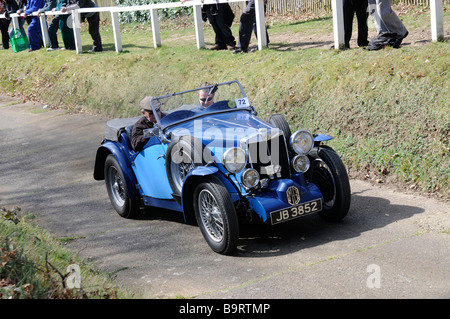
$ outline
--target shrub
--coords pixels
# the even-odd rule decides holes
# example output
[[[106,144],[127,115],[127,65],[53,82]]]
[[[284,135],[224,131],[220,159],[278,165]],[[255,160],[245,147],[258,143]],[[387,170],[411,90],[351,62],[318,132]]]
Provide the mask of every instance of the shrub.
[[[138,23],[151,24],[150,10],[143,11],[126,12],[120,13],[120,21],[123,23]],[[192,16],[193,12],[191,5],[186,7],[169,8],[163,9],[159,9],[158,14],[161,19],[176,19],[182,16],[187,15]],[[179,2],[176,0],[114,0],[115,6],[128,6],[145,5],[158,3],[175,2]]]

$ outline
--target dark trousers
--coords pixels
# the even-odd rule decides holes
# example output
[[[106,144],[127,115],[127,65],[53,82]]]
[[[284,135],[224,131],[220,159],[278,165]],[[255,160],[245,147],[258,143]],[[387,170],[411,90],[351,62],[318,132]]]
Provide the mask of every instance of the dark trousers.
[[[73,28],[68,26],[68,21],[69,17],[71,20],[71,15],[62,15],[60,16],[59,17],[59,29],[60,29],[64,45],[65,48],[69,50],[74,50],[75,48],[75,43],[73,31]]]
[[[353,19],[356,12],[357,23],[358,25],[358,35],[357,40],[358,46],[368,46],[368,31],[367,20],[369,15],[368,10],[368,0],[343,0],[344,29],[344,35],[345,47],[350,48],[349,42],[351,38],[352,32]]]
[[[59,20],[60,22],[59,16],[54,16],[48,28],[48,32],[50,43],[50,48],[55,48],[53,49],[59,48],[59,46],[57,38],[57,32],[59,29]]]
[[[100,15],[97,11],[96,13],[92,13],[88,14],[85,18],[87,19],[89,27],[89,34],[90,34],[93,41],[93,44],[92,51],[97,51],[95,52],[103,51],[102,42],[99,30],[100,19]]]
[[[231,8],[228,3],[223,3],[225,4],[210,5],[206,11],[208,19],[215,33],[215,44],[221,46],[225,47],[227,45],[234,47],[236,43],[234,37],[230,28],[232,24],[234,18],[234,14]]]
[[[9,49],[9,39],[10,39],[8,30],[9,26],[11,20],[4,19],[0,19],[0,26],[2,38],[2,44],[4,49]]]
[[[253,30],[255,31],[255,35],[258,36],[256,33],[256,23],[255,4],[254,0],[247,1],[247,5],[240,17],[239,32],[239,47],[243,50],[247,50],[251,39],[252,31]],[[267,43],[269,43],[269,38],[266,30]],[[263,8],[266,9],[266,7]]]

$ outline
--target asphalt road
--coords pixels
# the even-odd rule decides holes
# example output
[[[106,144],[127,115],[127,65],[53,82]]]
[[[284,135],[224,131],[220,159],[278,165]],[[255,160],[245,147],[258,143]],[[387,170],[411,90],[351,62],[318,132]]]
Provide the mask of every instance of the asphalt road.
[[[0,100],[0,206],[11,208],[17,206],[36,215],[35,221],[56,236],[76,238],[66,246],[98,265],[103,271],[116,272],[117,282],[142,293],[146,298],[170,298],[178,296],[197,298],[438,298],[450,298],[450,277],[449,204],[438,200],[392,189],[383,184],[375,185],[364,181],[352,180],[352,203],[349,215],[342,223],[327,223],[315,214],[281,225],[265,233],[249,228],[243,229],[237,251],[232,257],[215,254],[205,242],[198,227],[184,224],[180,213],[161,210],[148,210],[136,219],[126,220],[117,215],[110,204],[104,183],[94,180],[92,176],[96,150],[103,138],[105,118],[83,114],[70,114],[60,110],[50,110],[41,104],[23,103],[19,100],[3,96]]]

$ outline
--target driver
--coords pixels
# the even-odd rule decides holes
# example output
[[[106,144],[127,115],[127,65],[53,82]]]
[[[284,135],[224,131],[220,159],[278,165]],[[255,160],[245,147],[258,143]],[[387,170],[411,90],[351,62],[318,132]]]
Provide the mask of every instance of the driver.
[[[155,115],[154,115],[150,104],[151,96],[147,96],[141,100],[140,105],[141,112],[143,115],[135,124],[132,130],[132,139],[131,143],[132,147],[135,152],[141,151],[146,144],[149,140],[149,137],[144,137],[144,130],[146,129],[153,128],[156,121]],[[156,111],[158,114],[159,118],[163,118],[159,105],[157,108],[155,105]]]
[[[207,88],[198,91],[199,98],[199,102],[198,106],[194,109],[191,111],[198,112],[203,111],[214,103],[214,93],[210,93],[211,90]],[[211,84],[207,82],[203,83],[199,87],[211,86]]]

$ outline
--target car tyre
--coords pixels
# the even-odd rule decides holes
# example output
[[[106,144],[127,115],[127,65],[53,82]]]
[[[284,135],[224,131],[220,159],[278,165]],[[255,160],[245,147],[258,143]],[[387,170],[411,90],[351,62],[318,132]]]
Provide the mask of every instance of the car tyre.
[[[125,178],[117,160],[111,153],[105,160],[104,173],[106,186],[109,197],[112,205],[119,215],[125,218],[132,218],[136,214],[140,207],[139,200],[134,200],[130,198],[127,187]]]
[[[351,199],[351,190],[348,175],[345,166],[336,152],[331,148],[327,146],[314,147],[309,155],[311,158],[312,173],[311,180],[319,189],[324,197],[323,210],[319,214],[323,219],[331,221],[338,221],[343,219],[349,211]]]
[[[279,114],[274,114],[267,117],[266,121],[272,125],[280,129],[283,133],[287,144],[289,144],[289,140],[291,135],[291,131],[288,123],[283,115]]]
[[[176,199],[180,198],[184,180],[188,173],[197,166],[205,164],[205,160],[203,157],[203,146],[199,140],[190,136],[181,136],[170,143],[166,152],[166,172],[170,186],[171,186],[173,194]]]
[[[236,248],[238,242],[239,232],[239,225],[235,209],[231,197],[226,188],[216,177],[209,177],[197,186],[194,193],[194,209],[197,222],[206,241],[213,251],[222,254],[228,254]]]

